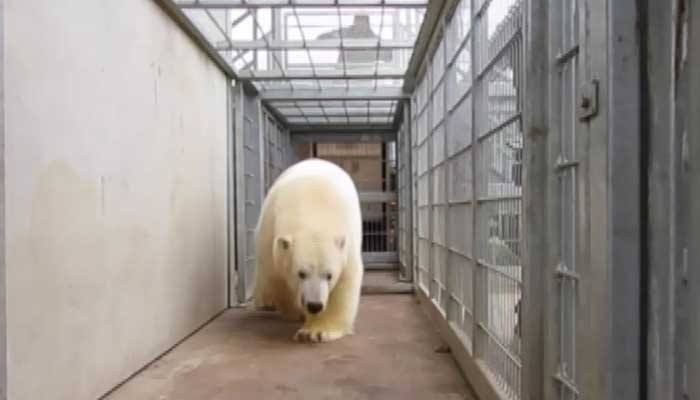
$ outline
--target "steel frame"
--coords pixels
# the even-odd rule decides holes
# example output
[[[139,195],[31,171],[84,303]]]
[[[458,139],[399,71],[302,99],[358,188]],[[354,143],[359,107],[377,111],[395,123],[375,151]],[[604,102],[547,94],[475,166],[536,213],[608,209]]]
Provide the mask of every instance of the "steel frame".
[[[263,102],[272,99],[295,99],[316,101],[327,123],[336,116],[326,115],[324,102],[329,100],[376,99],[401,99],[407,97],[391,87],[383,86],[382,80],[402,80],[406,73],[403,69],[380,67],[378,60],[373,66],[362,69],[349,68],[342,56],[342,71],[330,71],[317,65],[312,59],[311,50],[366,51],[376,51],[377,61],[381,51],[410,50],[414,45],[414,41],[403,39],[390,40],[346,38],[341,30],[338,39],[311,39],[306,37],[301,24],[299,10],[336,8],[339,28],[343,28],[341,9],[356,10],[369,8],[381,10],[380,33],[383,29],[385,9],[419,9],[434,8],[433,2],[422,1],[398,2],[383,0],[358,3],[348,3],[338,0],[308,4],[290,0],[274,2],[252,0],[230,1],[199,1],[157,0],[172,10],[196,39],[232,78],[240,80],[253,93],[261,92]],[[301,40],[286,40],[273,34],[267,35],[262,27],[258,13],[259,9],[277,10],[284,9],[292,11],[301,35]],[[210,43],[182,11],[195,9],[203,11],[215,28],[225,39],[214,44]],[[279,54],[295,50],[306,51],[309,64],[305,71],[285,68]],[[233,40],[228,29],[239,25],[246,19],[252,19],[253,40]],[[232,21],[228,17],[224,27],[212,13],[216,10],[233,10],[237,9],[247,10]],[[260,51],[266,52],[270,62],[276,67],[271,70],[257,71],[252,64]],[[345,92],[340,92],[333,88],[324,88],[323,80],[344,80]],[[292,81],[312,81],[320,93],[296,87]],[[373,91],[351,86],[351,80],[369,80]],[[279,81],[289,88],[287,92],[271,85],[271,81]],[[417,37],[428,35],[432,29],[422,29]],[[232,67],[234,63],[240,64],[242,57],[246,57],[241,69]],[[275,115],[286,121],[286,117],[275,111]],[[311,122],[304,114],[303,110],[298,109],[307,122]],[[251,52],[255,52],[252,61],[248,61]],[[368,121],[374,116],[367,112]],[[279,27],[273,23],[273,32]],[[400,110],[400,103],[393,114]],[[223,55],[233,52],[230,57]],[[268,107],[273,108],[272,104],[268,103]]]
[[[176,5],[181,8],[214,9],[252,9],[261,8],[266,9],[291,8],[295,7],[302,8],[351,8],[349,9],[386,7],[399,8],[424,8],[430,1],[415,1],[403,3],[384,0],[349,3],[336,0],[316,1],[312,3],[300,3],[293,0],[282,0],[275,2],[252,0],[228,0],[208,1],[204,4],[198,0],[175,0]]]

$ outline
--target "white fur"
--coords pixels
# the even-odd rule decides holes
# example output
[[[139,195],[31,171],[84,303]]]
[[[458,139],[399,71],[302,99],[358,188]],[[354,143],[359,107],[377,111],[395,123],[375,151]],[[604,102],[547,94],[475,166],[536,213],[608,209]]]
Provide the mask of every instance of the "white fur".
[[[359,199],[354,183],[347,173],[333,163],[316,159],[311,159],[297,163],[286,170],[273,184],[264,201],[256,230],[257,264],[255,282],[255,306],[262,309],[276,309],[284,315],[292,317],[304,317],[305,323],[295,336],[296,340],[331,341],[352,333],[359,303],[363,269],[361,253],[362,237],[362,224]],[[323,303],[323,310],[316,314],[310,313],[306,306],[310,302]]]

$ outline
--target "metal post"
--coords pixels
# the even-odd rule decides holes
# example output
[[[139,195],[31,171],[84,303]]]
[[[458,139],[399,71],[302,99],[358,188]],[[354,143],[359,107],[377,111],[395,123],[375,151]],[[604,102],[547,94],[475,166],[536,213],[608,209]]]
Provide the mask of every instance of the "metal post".
[[[443,32],[443,69],[442,73],[443,95],[443,130],[444,134],[443,143],[443,186],[444,192],[443,196],[444,206],[444,233],[445,269],[446,271],[444,284],[447,297],[445,303],[445,311],[447,320],[452,322],[457,314],[455,311],[455,283],[453,277],[460,276],[451,270],[459,268],[451,263],[453,256],[450,250],[450,196],[449,161],[450,163],[448,140],[449,134],[449,121],[452,117],[452,110],[449,103],[447,85],[452,84],[448,80],[448,67],[450,61],[447,50],[447,25],[446,16],[441,16],[440,25]],[[457,118],[463,118],[463,116],[457,116]]]
[[[244,98],[245,94],[242,85],[237,85],[233,88],[235,95],[234,99],[235,109],[234,114],[235,118],[234,137],[235,171],[235,187],[236,193],[235,197],[236,233],[236,240],[237,246],[236,251],[237,289],[237,293],[235,301],[240,305],[246,302],[247,281],[246,260],[246,226],[245,222],[246,218],[246,203],[245,182],[246,178],[245,163],[245,145],[244,140],[245,136],[244,127],[245,104]]]
[[[404,100],[404,122],[405,128],[404,132],[406,163],[405,182],[407,193],[405,206],[407,215],[405,219],[408,223],[406,230],[406,234],[408,235],[407,246],[408,265],[406,267],[406,274],[403,278],[408,281],[412,281],[415,279],[414,270],[415,266],[414,253],[414,244],[413,240],[414,234],[414,200],[413,153],[413,138],[412,109],[410,100]]]
[[[4,78],[0,84],[0,398],[4,399],[7,398],[7,342],[6,299],[6,261],[5,210],[5,128],[5,112],[4,105],[5,95]],[[4,33],[5,27],[4,18],[5,0],[0,0],[0,77],[4,77],[4,71],[5,61],[4,57],[5,51],[5,37]]]
[[[648,399],[664,399],[681,398],[674,391],[676,345],[675,340],[676,331],[675,290],[676,247],[672,240],[672,232],[675,227],[674,214],[677,210],[675,195],[676,178],[673,167],[675,126],[674,121],[675,113],[674,46],[669,46],[674,40],[673,7],[678,2],[662,2],[648,0],[644,2],[645,10],[640,14],[642,38],[646,54],[642,54],[641,59],[648,62],[642,62],[642,101],[644,118],[641,125],[642,135],[647,140],[642,149],[642,156],[648,158],[642,162],[647,181],[641,200],[647,199],[642,212],[647,213],[647,229],[644,237],[646,253],[642,255],[642,262],[646,262],[646,289],[648,294],[645,304],[647,324],[641,327],[647,338],[642,351],[646,351],[646,388]]]
[[[236,171],[235,164],[235,122],[236,114],[234,108],[233,88],[231,86],[231,81],[226,78],[227,116],[226,120],[227,126],[227,199],[226,203],[227,217],[227,269],[228,283],[227,290],[229,307],[233,306],[235,302],[235,289],[237,285],[236,260],[236,240],[237,236],[234,228],[236,225],[236,198],[237,192],[235,188],[235,184],[236,180],[235,175]]]
[[[685,382],[687,383],[686,394],[687,398],[696,399],[700,397],[700,380],[696,379],[700,373],[700,270],[697,265],[700,258],[700,250],[697,245],[700,241],[700,185],[696,184],[700,181],[700,115],[697,111],[700,107],[700,8],[696,2],[691,5],[689,20],[689,29],[688,48],[690,52],[686,69],[689,76],[690,85],[689,104],[688,110],[696,110],[689,113],[686,149],[685,158],[682,153],[681,161],[683,166],[687,171],[689,181],[696,183],[690,185],[689,202],[691,206],[689,218],[692,223],[687,241],[689,249],[685,258],[683,271],[687,273],[685,284],[688,291],[689,339],[688,362],[684,372]]]
[[[524,139],[523,144],[523,198],[522,202],[523,224],[523,233],[522,278],[523,282],[522,301],[522,360],[521,377],[523,384],[522,395],[524,400],[538,400],[545,399],[545,386],[551,387],[551,379],[546,373],[544,357],[545,351],[545,340],[552,338],[546,335],[545,305],[549,303],[548,296],[554,289],[552,280],[547,268],[548,263],[547,250],[547,210],[550,206],[547,201],[547,144],[550,134],[547,117],[549,70],[548,37],[548,0],[528,0],[524,14],[525,62],[525,92],[529,98],[536,98],[540,101],[525,101],[523,113]]]
[[[637,17],[638,11],[638,0],[609,0],[608,11],[608,52],[607,69],[610,88],[607,97],[609,111],[607,125],[610,160],[607,177],[610,181],[608,213],[610,238],[607,263],[611,268],[612,289],[611,298],[611,341],[609,345],[613,356],[610,371],[612,382],[610,396],[614,399],[640,399],[640,333],[641,263],[640,160],[640,134],[639,47]]]
[[[487,281],[485,277],[485,273],[479,263],[480,253],[478,237],[480,233],[478,219],[479,213],[477,177],[481,174],[479,163],[481,149],[478,138],[479,128],[483,119],[481,114],[482,88],[478,73],[479,65],[479,58],[477,52],[481,50],[481,39],[477,6],[477,0],[471,0],[471,28],[472,32],[471,47],[472,103],[472,132],[471,136],[472,166],[472,257],[473,277],[472,286],[474,319],[472,337],[473,353],[475,358],[483,358],[485,352],[488,339],[482,327],[488,311],[486,302],[488,294]]]

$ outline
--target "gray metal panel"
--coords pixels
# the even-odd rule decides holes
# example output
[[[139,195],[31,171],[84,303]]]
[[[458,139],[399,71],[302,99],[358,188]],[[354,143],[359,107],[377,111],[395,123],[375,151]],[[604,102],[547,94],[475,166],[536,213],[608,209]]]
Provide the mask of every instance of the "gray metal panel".
[[[645,305],[647,312],[647,390],[649,399],[668,399],[679,398],[680,394],[674,394],[675,364],[675,297],[676,281],[675,244],[671,241],[675,209],[673,193],[675,182],[673,163],[674,153],[674,108],[672,102],[674,95],[673,65],[674,47],[667,45],[674,40],[673,8],[675,3],[647,0],[645,12],[642,16],[642,40],[646,45],[645,73],[642,82],[646,82],[646,97],[643,102],[647,107],[641,133],[649,138],[644,150],[648,155],[646,166],[648,175],[647,192],[642,194],[648,199],[648,228],[646,238],[646,256],[648,268],[647,285],[648,299]]]
[[[608,70],[609,89],[607,96],[609,111],[606,129],[610,136],[608,144],[609,165],[607,175],[591,178],[602,180],[607,177],[610,186],[608,219],[608,259],[605,265],[612,269],[610,273],[612,291],[609,317],[611,333],[609,376],[611,380],[608,397],[612,399],[635,400],[640,398],[640,378],[642,371],[640,363],[640,311],[641,253],[640,169],[640,104],[639,73],[638,0],[609,0],[607,33],[608,57],[605,63]]]
[[[686,243],[688,247],[687,257],[682,258],[682,272],[681,276],[684,282],[684,290],[688,291],[688,305],[689,327],[688,338],[687,365],[683,370],[682,376],[687,384],[685,391],[688,398],[693,399],[700,398],[700,366],[700,244],[700,198],[700,113],[696,112],[700,109],[700,8],[696,1],[691,5],[688,17],[688,47],[690,54],[685,69],[690,81],[689,103],[688,110],[692,110],[688,115],[687,143],[682,143],[681,149],[686,145],[686,152],[681,151],[681,157],[682,165],[686,170],[689,186],[689,197],[687,201],[691,208],[688,214],[692,222]]]

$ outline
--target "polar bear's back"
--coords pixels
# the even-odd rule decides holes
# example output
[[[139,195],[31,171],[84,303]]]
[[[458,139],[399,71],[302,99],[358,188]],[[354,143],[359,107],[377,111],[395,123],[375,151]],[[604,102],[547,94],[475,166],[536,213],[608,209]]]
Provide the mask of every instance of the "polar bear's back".
[[[271,221],[275,227],[284,230],[292,226],[301,225],[317,227],[323,230],[330,229],[345,231],[350,230],[350,236],[361,240],[361,215],[358,194],[353,180],[342,168],[328,161],[317,159],[310,159],[296,163],[283,172],[272,185],[263,205],[263,214],[270,213],[274,216],[275,221]]]

